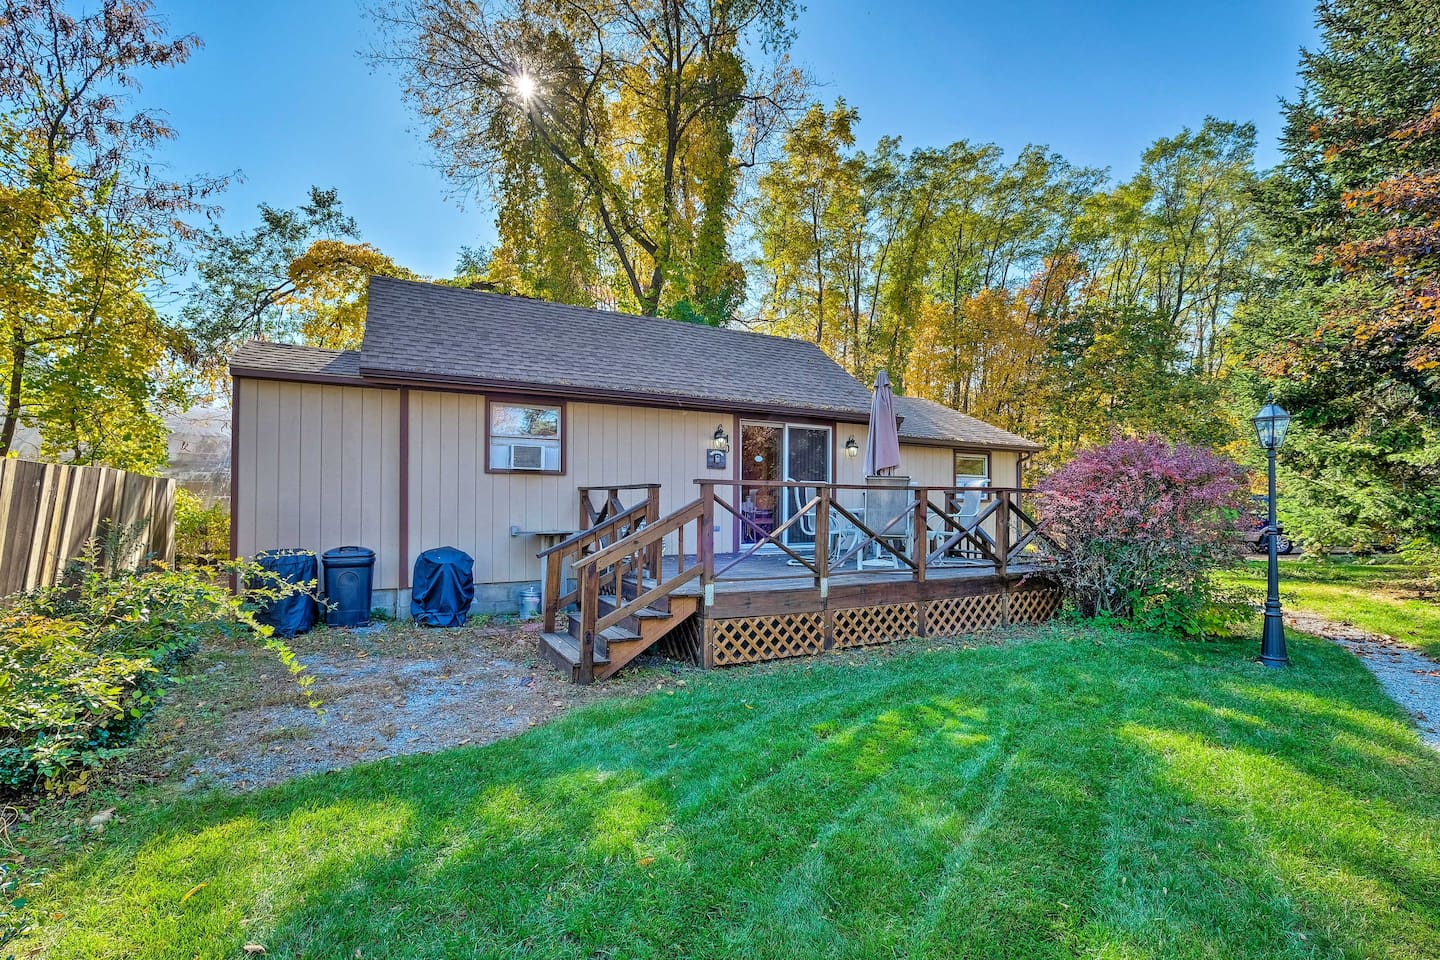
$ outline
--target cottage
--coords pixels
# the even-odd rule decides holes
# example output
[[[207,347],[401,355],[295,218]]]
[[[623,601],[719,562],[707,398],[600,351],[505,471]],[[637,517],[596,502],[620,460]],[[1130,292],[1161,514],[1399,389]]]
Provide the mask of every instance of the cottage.
[[[689,532],[674,524],[645,542],[651,567],[613,574],[613,581],[660,582],[664,555],[679,576],[688,556],[744,556],[778,577],[802,577],[829,602],[829,560],[862,570],[894,571],[939,547],[931,569],[966,551],[994,563],[1002,499],[1007,547],[1020,501],[991,492],[1023,488],[1025,459],[1039,447],[1030,441],[929,401],[896,397],[903,472],[912,488],[930,488],[916,514],[932,530],[959,488],[985,488],[986,516],[945,544],[946,525],[903,543],[895,528],[878,532],[863,521],[863,458],[871,393],[813,344],[749,332],[700,326],[423,283],[375,277],[370,284],[366,330],[360,351],[335,351],[261,342],[245,344],[232,359],[233,401],[232,540],[237,556],[280,547],[326,548],[356,543],[376,550],[377,606],[404,611],[415,557],[430,547],[455,546],[474,556],[478,611],[515,611],[519,590],[544,580],[548,561],[556,564],[548,600],[562,599],[587,557],[702,500],[710,505]],[[701,581],[715,579],[691,574],[684,585],[698,599]],[[861,535],[837,543],[841,527]]]

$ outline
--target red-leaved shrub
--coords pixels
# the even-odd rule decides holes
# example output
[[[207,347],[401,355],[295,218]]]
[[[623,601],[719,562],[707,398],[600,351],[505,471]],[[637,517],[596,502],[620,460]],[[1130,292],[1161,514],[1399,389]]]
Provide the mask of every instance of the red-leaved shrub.
[[[1141,439],[1116,438],[1102,446],[1084,450],[1038,485],[1042,531],[1061,548],[1059,575],[1084,616],[1106,615],[1142,619],[1147,625],[1190,635],[1205,632],[1208,611],[1215,606],[1211,574],[1239,560],[1237,522],[1247,491],[1247,474],[1239,465],[1208,450],[1152,437]]]

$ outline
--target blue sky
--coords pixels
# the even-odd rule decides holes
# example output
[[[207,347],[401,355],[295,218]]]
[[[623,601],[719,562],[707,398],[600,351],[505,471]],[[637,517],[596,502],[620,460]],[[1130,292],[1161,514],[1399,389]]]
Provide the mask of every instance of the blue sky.
[[[1262,166],[1275,162],[1280,97],[1293,94],[1298,49],[1313,41],[1311,0],[1136,0],[1086,3],[1057,0],[952,0],[948,2],[813,0],[801,16],[792,56],[815,76],[820,99],[843,96],[861,112],[860,138],[866,146],[883,134],[901,135],[908,146],[937,145],[960,139],[996,142],[1011,155],[1026,143],[1045,143],[1077,164],[1107,167],[1119,178],[1131,172],[1147,143],[1211,116],[1258,123]],[[391,74],[372,68],[360,54],[374,45],[374,28],[357,0],[230,1],[157,0],[173,31],[196,32],[206,43],[187,66],[147,78],[142,101],[167,110],[180,135],[160,156],[174,175],[239,171],[245,176],[221,200],[228,230],[252,225],[257,202],[295,206],[311,184],[336,187],[367,238],[411,269],[434,275],[450,271],[459,247],[493,240],[492,214],[483,201],[452,199]]]

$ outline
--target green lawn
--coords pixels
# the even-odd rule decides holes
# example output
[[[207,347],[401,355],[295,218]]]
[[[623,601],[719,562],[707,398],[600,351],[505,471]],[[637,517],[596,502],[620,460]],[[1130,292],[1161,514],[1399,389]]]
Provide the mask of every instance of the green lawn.
[[[1420,598],[1421,581],[1415,569],[1397,562],[1361,563],[1309,558],[1281,564],[1283,606],[1305,610],[1370,632],[1384,634],[1409,643],[1440,660],[1440,601]],[[1265,590],[1265,562],[1247,561],[1245,574],[1229,578],[1234,582],[1261,591]]]
[[[239,958],[245,942],[264,944],[272,957],[838,958],[843,957],[1440,957],[1440,764],[1352,655],[1322,641],[1292,637],[1293,670],[1273,672],[1254,665],[1255,642],[1168,643],[1059,623],[1015,645],[905,650],[706,675],[640,699],[605,701],[507,742],[363,766],[248,795],[209,793],[166,804],[142,795],[123,803],[112,829],[71,853],[33,898],[44,925],[15,954],[44,943],[50,958]]]

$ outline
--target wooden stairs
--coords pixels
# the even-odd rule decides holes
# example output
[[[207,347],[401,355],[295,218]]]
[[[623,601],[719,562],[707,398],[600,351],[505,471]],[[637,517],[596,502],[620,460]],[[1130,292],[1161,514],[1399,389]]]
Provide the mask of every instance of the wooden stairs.
[[[605,680],[652,647],[698,610],[699,598],[694,596],[666,596],[626,615],[613,626],[596,633],[594,643],[594,680]],[[542,654],[573,681],[581,681],[581,647],[583,620],[579,615],[567,616],[567,633],[547,632],[541,634],[540,649]],[[600,596],[598,604],[599,615],[604,618],[618,609],[613,596]]]
[[[699,499],[663,518],[658,517],[658,496],[649,496],[646,502],[599,519],[592,527],[538,554],[546,564],[543,631],[539,641],[540,652],[575,682],[586,683],[610,677],[698,612],[700,598],[692,594],[676,595],[677,588],[702,576],[705,558],[714,550],[703,521],[704,505]],[[570,561],[576,584],[575,589],[563,592],[563,563]],[[666,571],[665,550],[674,544],[674,570]],[[699,549],[693,562],[686,554],[687,535],[690,543]],[[563,633],[556,629],[563,611],[567,626]]]

